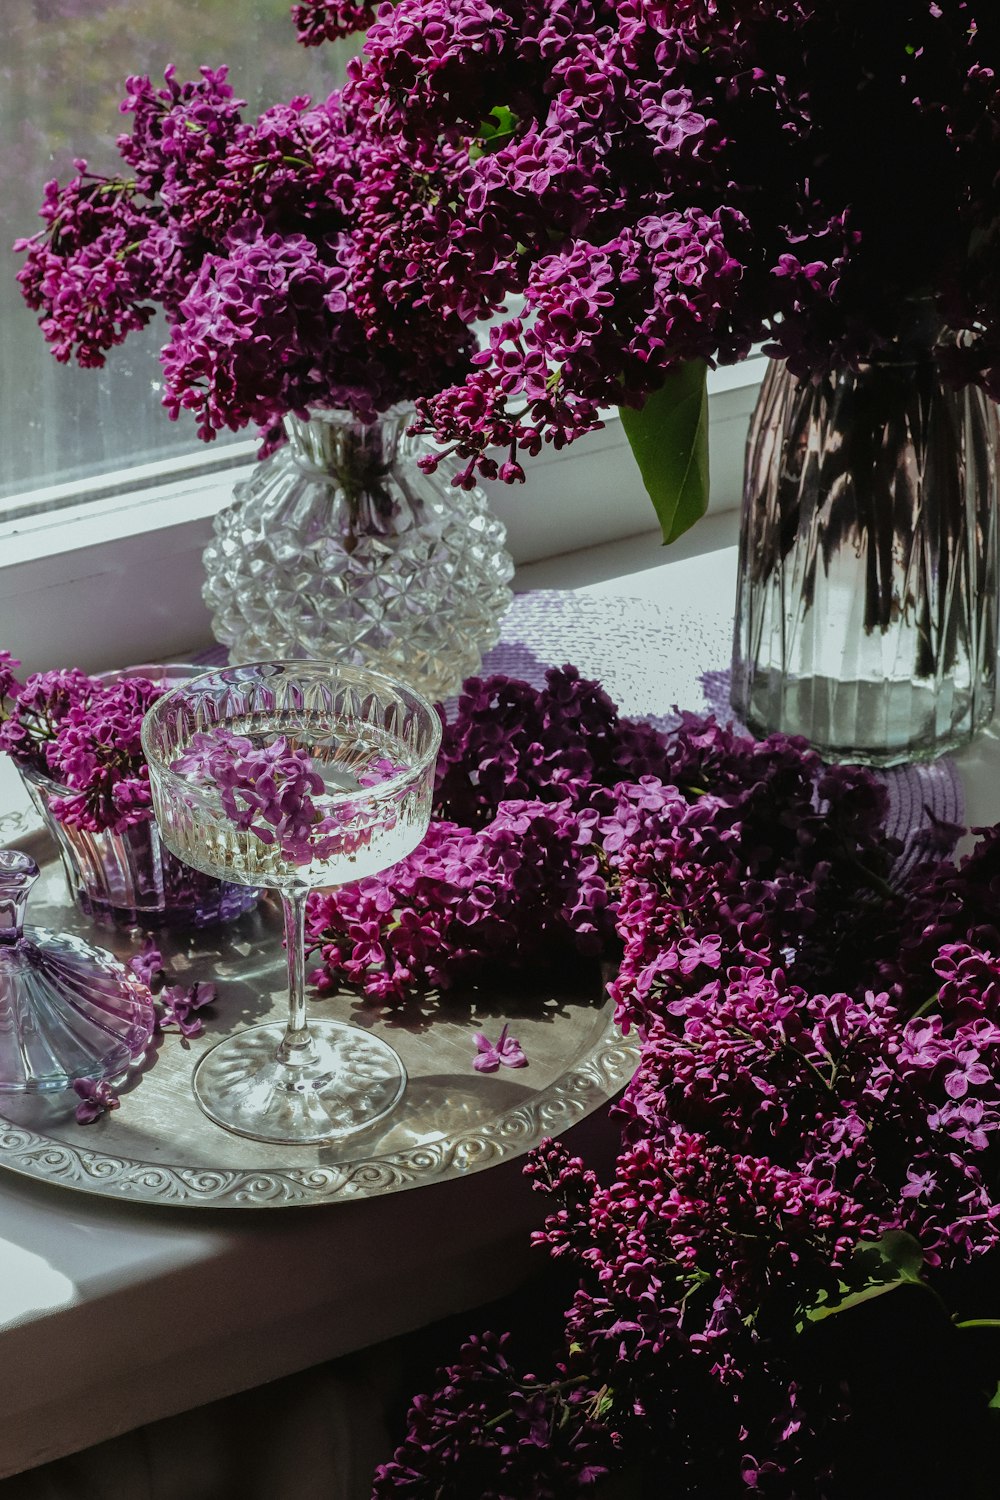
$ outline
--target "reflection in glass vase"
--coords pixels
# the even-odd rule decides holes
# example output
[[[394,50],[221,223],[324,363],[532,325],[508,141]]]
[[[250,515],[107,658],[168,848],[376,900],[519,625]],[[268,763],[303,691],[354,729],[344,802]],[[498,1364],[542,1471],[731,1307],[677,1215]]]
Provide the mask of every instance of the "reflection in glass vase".
[[[733,708],[755,732],[801,734],[828,758],[887,765],[934,757],[967,741],[992,717],[996,685],[997,499],[997,413],[992,403],[975,387],[958,391],[943,383],[930,343],[901,343],[857,369],[801,383],[780,362],[770,364],[751,425],[747,453],[732,675]]]

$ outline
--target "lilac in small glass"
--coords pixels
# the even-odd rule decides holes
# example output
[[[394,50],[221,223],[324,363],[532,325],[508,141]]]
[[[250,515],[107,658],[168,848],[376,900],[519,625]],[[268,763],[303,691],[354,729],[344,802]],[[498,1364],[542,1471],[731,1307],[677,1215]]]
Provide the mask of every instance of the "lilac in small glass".
[[[14,676],[15,662],[6,651],[0,658],[0,748],[9,752],[59,852],[71,896],[87,916],[101,925],[188,928],[232,920],[251,908],[257,898],[251,889],[221,882],[188,868],[163,846],[153,816],[139,734],[143,713],[172,683],[198,670],[184,665],[137,667],[92,678],[76,668],[33,674],[20,684]]]
[[[71,895],[83,913],[100,925],[120,927],[177,928],[199,927],[233,920],[252,908],[257,898],[255,890],[218,881],[193,870],[175,857],[161,842],[155,821],[150,814],[143,821],[132,823],[121,832],[93,831],[61,822],[53,808],[66,798],[66,788],[21,766],[22,777],[57,846]]]

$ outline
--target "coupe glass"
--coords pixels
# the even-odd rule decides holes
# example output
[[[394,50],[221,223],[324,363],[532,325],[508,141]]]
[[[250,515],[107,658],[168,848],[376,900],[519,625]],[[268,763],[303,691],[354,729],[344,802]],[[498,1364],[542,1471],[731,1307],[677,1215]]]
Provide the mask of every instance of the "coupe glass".
[[[407,1077],[395,1049],[359,1027],[328,1019],[307,1022],[304,988],[304,915],[308,891],[374,875],[411,852],[428,827],[441,725],[435,709],[411,688],[378,673],[325,662],[264,662],[210,672],[179,685],[155,703],[143,722],[142,743],[149,764],[154,807],[163,842],[192,867],[230,882],[277,889],[283,905],[289,981],[289,1020],[250,1027],[208,1050],[195,1069],[194,1090],[200,1107],[216,1124],[241,1135],[282,1145],[336,1140],[380,1120],[398,1104]],[[207,767],[219,764],[212,755],[236,735],[256,751],[283,739],[286,750],[304,752],[322,781],[293,837],[275,836],[260,821],[249,827]]]

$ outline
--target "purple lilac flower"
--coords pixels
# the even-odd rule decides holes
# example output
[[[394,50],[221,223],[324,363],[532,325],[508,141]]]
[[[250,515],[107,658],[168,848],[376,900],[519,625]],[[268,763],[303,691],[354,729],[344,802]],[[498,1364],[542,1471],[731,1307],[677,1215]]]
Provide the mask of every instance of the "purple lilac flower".
[[[153,939],[147,937],[144,941],[142,949],[128,960],[128,967],[148,988],[164,973],[164,962],[162,954]]]
[[[50,775],[49,751],[61,725],[73,706],[87,701],[98,685],[96,680],[75,669],[30,674],[22,686],[8,673],[6,679],[8,705],[0,722],[0,747],[16,761]]]
[[[360,770],[358,797],[327,797],[325,784],[309,753],[293,746],[281,735],[265,746],[257,746],[249,739],[221,729],[194,735],[186,752],[172,763],[172,769],[188,778],[194,785],[210,786],[218,792],[223,810],[238,829],[245,830],[295,864],[304,864],[342,854],[352,854],[369,843],[376,827],[392,827],[394,815],[391,807],[377,806],[362,794],[406,768],[383,757],[376,757]]]
[[[152,817],[148,770],[141,750],[140,733],[143,715],[164,689],[138,676],[109,682],[90,677],[76,668],[29,675],[22,686],[11,679],[7,686],[8,706],[0,722],[0,745],[19,765],[36,770],[67,790],[66,794],[51,798],[52,814],[66,824],[90,830],[120,832]]]
[[[79,1097],[81,1102],[76,1106],[75,1117],[78,1123],[83,1125],[93,1123],[104,1114],[120,1107],[119,1096],[111,1084],[105,1081],[97,1081],[83,1078],[75,1080],[73,1084],[74,1091]]]
[[[374,22],[377,4],[358,4],[353,0],[298,0],[291,8],[291,17],[301,43],[307,46],[315,46],[366,30]]]
[[[157,998],[159,1007],[157,1022],[160,1032],[177,1031],[187,1039],[200,1035],[204,1029],[204,1021],[196,1013],[216,1000],[216,988],[214,984],[199,981],[188,987],[176,984],[163,986]]]
[[[47,184],[39,234],[19,240],[21,288],[57,358],[90,366],[103,365],[107,351],[163,309],[170,332],[162,354],[165,405],[172,418],[191,410],[202,438],[255,422],[271,436],[287,413],[305,414],[310,406],[348,408],[364,422],[391,406],[461,380],[476,346],[463,316],[421,306],[417,298],[403,293],[398,322],[381,337],[363,319],[369,293],[359,279],[373,252],[369,220],[383,221],[388,205],[400,202],[408,184],[430,191],[423,165],[379,146],[375,129],[337,94],[317,104],[301,96],[247,121],[222,69],[202,68],[200,79],[182,84],[170,67],[160,88],[145,76],[130,77],[122,110],[132,116],[131,129],[116,142],[129,176],[101,177],[81,162],[68,184]],[[461,153],[449,154],[449,174],[458,170]]]
[[[463,1345],[454,1363],[441,1373],[441,1382],[434,1394],[416,1397],[408,1417],[409,1432],[404,1446],[377,1473],[373,1496],[433,1494],[422,1482],[430,1454],[448,1477],[455,1497],[477,1494],[484,1479],[493,1495],[553,1500],[593,1488],[614,1464],[614,1434],[589,1414],[598,1406],[598,1393],[569,1375],[547,1384],[516,1363],[507,1335],[472,1335]]]
[[[391,328],[407,304],[495,318],[489,343],[465,381],[422,402],[421,423],[467,463],[455,482],[471,483],[475,471],[513,483],[524,477],[518,455],[569,442],[599,425],[602,405],[641,405],[681,360],[732,362],[760,339],[804,379],[872,354],[897,332],[918,298],[932,301],[944,324],[964,336],[942,352],[954,378],[998,386],[1000,283],[990,248],[998,159],[997,134],[983,124],[995,109],[1000,46],[989,8],[972,0],[918,0],[890,16],[854,0],[836,10],[804,0],[737,7],[710,5],[502,0],[402,0],[378,10],[345,93],[346,102],[377,120],[380,155],[436,160],[445,181],[426,203],[415,192],[380,218],[373,214],[357,301],[376,336]],[[354,18],[341,0],[312,0],[295,13],[305,42],[341,35]],[[879,161],[862,179],[855,169],[877,137]],[[461,171],[447,168],[452,151],[465,155]]]
[[[16,690],[20,690],[20,686],[15,675],[16,670],[21,664],[8,650],[0,650],[0,704]]]
[[[313,902],[323,983],[355,982],[373,999],[401,999],[478,977],[477,934],[501,916],[512,932],[547,908],[551,922],[541,952],[567,931],[567,880],[592,859],[603,900],[600,951],[622,950],[613,989],[621,1019],[640,1035],[640,1063],[619,1109],[622,1149],[608,1181],[552,1142],[534,1152],[528,1171],[553,1206],[535,1242],[577,1278],[563,1325],[524,1377],[502,1341],[475,1343],[414,1405],[400,1450],[378,1473],[376,1495],[460,1493],[473,1472],[482,1491],[554,1495],[585,1493],[592,1466],[656,1475],[656,1483],[690,1495],[832,1493],[853,1443],[864,1442],[862,1373],[842,1372],[833,1388],[800,1333],[819,1310],[829,1314],[873,1247],[894,1236],[908,1246],[919,1296],[963,1319],[989,1300],[1000,1254],[1000,992],[1000,831],[988,829],[957,868],[929,845],[895,885],[883,828],[885,793],[867,771],[825,767],[803,744],[778,736],[757,744],[689,714],[666,739],[645,740],[573,674],[553,674],[542,694],[515,682],[472,683],[446,736],[435,814],[462,809],[468,821],[433,821],[426,845],[380,887],[364,882]],[[518,852],[537,826],[550,850],[558,829],[568,837],[564,870],[518,901]],[[492,837],[508,823],[520,837],[501,854],[492,902],[460,927],[455,915],[480,884]],[[538,705],[571,704],[566,730],[587,753],[565,761]],[[850,1341],[882,1338],[862,1303],[851,1312]],[[516,1466],[527,1453],[548,1477],[536,1490]],[[882,1433],[897,1473],[906,1461],[891,1426]],[[493,1065],[487,1038],[478,1055]]]
[[[476,1033],[474,1038],[476,1045],[476,1055],[473,1059],[473,1067],[480,1072],[495,1072],[502,1066],[517,1068],[527,1066],[527,1058],[519,1041],[515,1038],[509,1035],[509,1024],[505,1023],[495,1044],[483,1033]]]
[[[140,735],[142,718],[164,689],[145,678],[134,677],[97,685],[85,702],[71,705],[46,755],[51,772],[61,784],[71,789],[73,794],[52,800],[53,813],[63,821],[84,828],[120,832],[133,824],[149,820],[152,804],[148,771],[142,752]]]
[[[185,776],[195,785],[211,787],[218,792],[225,813],[239,829],[249,831],[266,846],[274,846],[294,863],[307,863],[314,857],[316,835],[322,816],[314,799],[324,791],[324,783],[307,752],[289,746],[287,739],[281,735],[265,746],[255,746],[251,740],[226,730],[195,734],[187,751],[173,762],[171,769]]]

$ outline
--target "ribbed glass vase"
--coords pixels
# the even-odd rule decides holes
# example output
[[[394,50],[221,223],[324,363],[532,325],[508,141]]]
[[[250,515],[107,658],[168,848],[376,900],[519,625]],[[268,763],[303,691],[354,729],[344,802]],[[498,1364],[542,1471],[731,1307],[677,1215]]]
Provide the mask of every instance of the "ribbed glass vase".
[[[453,470],[446,459],[434,475],[423,474],[416,462],[426,449],[406,432],[412,414],[395,409],[367,426],[343,411],[316,411],[309,420],[287,417],[288,443],[259,465],[216,519],[214,538],[205,552],[204,596],[212,612],[215,637],[228,646],[231,664],[273,659],[328,659],[343,664],[372,666],[405,680],[435,701],[448,696],[479,666],[482,653],[498,640],[501,619],[511,601],[512,562],[504,547],[505,532],[480,488],[465,492],[450,484]]]
[[[232,921],[254,907],[257,893],[250,888],[226,883],[192,870],[163,845],[153,815],[119,833],[104,831],[96,832],[63,823],[53,812],[53,804],[71,794],[69,789],[27,766],[19,767],[22,779],[59,853],[70,895],[84,914],[100,926],[126,928],[134,927],[188,929]]]
[[[953,389],[942,380],[930,341],[902,341],[862,367],[806,383],[796,380],[782,363],[771,362],[762,387],[748,438],[733,655],[732,700],[735,711],[756,733],[782,732],[804,736],[827,758],[885,766],[937,756],[966,742],[992,717],[996,684],[997,632],[997,409],[977,388]]]

